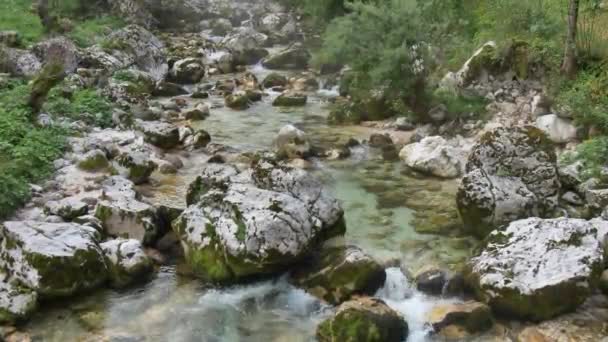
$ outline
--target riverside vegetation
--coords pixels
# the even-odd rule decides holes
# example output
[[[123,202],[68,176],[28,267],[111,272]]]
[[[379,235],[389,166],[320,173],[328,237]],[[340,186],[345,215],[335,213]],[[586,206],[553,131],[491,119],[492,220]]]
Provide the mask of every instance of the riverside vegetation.
[[[10,341],[371,341],[598,341],[608,338],[608,245],[608,2],[600,0],[302,0],[98,0],[4,0],[0,8],[0,339]]]

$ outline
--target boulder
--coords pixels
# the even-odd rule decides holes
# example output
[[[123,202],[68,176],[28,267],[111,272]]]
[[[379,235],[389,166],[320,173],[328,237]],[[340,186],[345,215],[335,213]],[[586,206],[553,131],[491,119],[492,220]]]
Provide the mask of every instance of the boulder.
[[[53,215],[58,216],[65,220],[70,221],[80,216],[86,215],[88,212],[88,205],[79,198],[74,196],[75,197],[67,197],[58,201],[50,201],[45,204],[44,210],[47,215]]]
[[[295,285],[306,290],[315,296],[332,304],[339,304],[349,299],[355,294],[363,294],[372,295],[385,284],[386,275],[383,267],[371,257],[355,246],[340,246],[338,247],[328,247],[324,248],[292,273],[292,280]]]
[[[207,118],[210,114],[210,112],[209,105],[201,103],[199,103],[193,108],[189,110],[187,110],[183,112],[184,119],[189,120],[203,120]]]
[[[50,62],[57,63],[61,63],[66,73],[74,73],[80,62],[80,54],[76,45],[70,40],[64,37],[55,37],[50,39],[47,39],[33,46],[31,50],[43,64]]]
[[[163,43],[153,34],[149,31],[142,27],[137,25],[129,25],[110,34],[101,46],[94,46],[86,49],[84,53],[82,64],[86,67],[103,69],[113,72],[117,70],[131,67],[148,73],[157,81],[163,80],[168,72],[168,66],[166,62]]]
[[[184,145],[190,149],[197,149],[206,147],[211,141],[211,137],[209,133],[203,129],[199,129],[189,136],[184,140]]]
[[[152,244],[161,236],[163,232],[160,225],[156,209],[152,206],[139,200],[139,196],[135,190],[133,183],[119,176],[113,176],[102,183],[102,195],[98,203],[95,211],[95,215],[101,222],[106,234],[116,237],[135,239],[146,245]]]
[[[514,220],[534,216],[551,215],[557,204],[561,186],[558,175],[554,147],[544,133],[537,128],[530,126],[523,127],[498,128],[483,135],[470,154],[466,167],[466,173],[457,192],[457,205],[465,227],[470,233],[482,238],[495,228]]]
[[[428,294],[437,296],[442,295],[446,286],[448,282],[448,276],[445,271],[438,269],[433,268],[422,272],[415,277],[416,288],[420,291]]]
[[[0,31],[0,44],[2,44],[12,48],[21,46],[21,40],[22,40],[21,36],[18,31],[11,30],[5,31],[7,30],[3,31]]]
[[[89,151],[80,158],[77,165],[80,169],[87,171],[97,171],[105,169],[109,166],[109,163],[105,153],[102,150],[96,149]]]
[[[164,81],[158,81],[151,95],[165,97],[170,97],[189,94],[185,88],[178,84],[170,82]]]
[[[272,104],[274,106],[289,107],[295,107],[302,106],[306,105],[307,99],[307,95],[297,92],[290,91],[286,91],[280,95],[274,100]]]
[[[136,147],[132,147],[120,153],[116,158],[115,167],[119,173],[137,185],[148,182],[149,178],[157,167],[157,164],[152,159],[150,153],[147,149],[139,149]]]
[[[0,324],[13,324],[19,321],[27,319],[35,310],[37,307],[37,293],[29,289],[24,288],[13,282],[4,274],[0,273]]]
[[[262,61],[263,66],[269,69],[307,69],[311,56],[309,52],[299,43],[296,43],[285,49],[270,55]]]
[[[606,222],[564,218],[552,219],[531,218],[512,222],[502,230],[495,230],[487,237],[485,246],[479,255],[471,259],[467,267],[467,281],[473,287],[478,299],[491,306],[495,313],[518,319],[543,320],[574,310],[587,299],[597,286],[604,264],[603,235],[606,231]]]
[[[149,10],[144,1],[132,0],[108,0],[108,3],[112,8],[115,14],[132,24],[140,25],[148,29],[150,29],[156,26],[158,22]]]
[[[142,280],[146,278],[153,269],[153,265],[151,260],[145,253],[140,241],[132,239],[116,239],[105,242],[100,245],[103,251],[109,271],[109,278],[113,287],[117,288],[121,288]]]
[[[288,159],[301,158],[309,156],[311,152],[311,147],[305,133],[292,125],[287,125],[282,127],[273,143],[275,151],[279,157]]]
[[[204,77],[205,73],[205,69],[202,62],[199,58],[184,58],[186,59],[179,60],[174,63],[169,75],[171,81],[182,84],[194,84],[199,82]]]
[[[491,308],[485,304],[473,301],[467,301],[462,303],[446,304],[441,304],[434,307],[427,313],[427,322],[432,327],[435,332],[440,332],[445,328],[453,325],[464,328],[470,334],[482,332],[488,330],[493,326],[494,320],[492,314]]]
[[[24,286],[37,292],[41,297],[46,298],[69,296],[79,292],[89,291],[103,284],[107,278],[107,270],[101,249],[98,244],[99,233],[93,228],[72,223],[51,223],[28,221],[9,221],[0,225],[0,234],[3,238],[0,244],[0,267],[5,269],[14,279]]]
[[[147,97],[155,90],[155,79],[148,73],[140,70],[132,69],[124,69],[116,72],[113,75],[109,80],[108,84],[104,91],[111,100],[118,101],[124,101],[134,104],[144,102]]]
[[[558,144],[564,144],[573,141],[577,139],[577,128],[573,124],[571,120],[561,118],[555,114],[550,114],[541,116],[536,119],[536,126],[541,130],[546,133],[550,140]]]
[[[32,78],[37,75],[42,68],[42,63],[31,51],[5,47],[0,44],[0,72],[4,73],[5,72],[10,74],[15,77],[23,77]]]
[[[419,142],[407,145],[400,151],[399,156],[407,166],[418,172],[442,178],[455,178],[461,176],[465,168],[467,153],[461,148],[455,147],[440,136],[425,137]]]
[[[351,301],[343,303],[337,310],[336,314],[328,319],[320,323],[317,329],[316,336],[319,342],[350,341],[381,342],[401,342],[406,340],[408,335],[408,325],[401,315],[389,307],[382,300],[366,297],[362,297]]]
[[[249,168],[242,171],[229,164],[205,164],[201,175],[190,186],[187,197],[188,207],[173,224],[173,230],[180,239],[186,259],[196,275],[204,279],[219,282],[229,282],[256,275],[273,274],[300,260],[325,239],[344,233],[343,212],[337,200],[329,195],[318,180],[302,170],[279,165],[267,159],[260,159]]]
[[[230,51],[234,58],[234,62],[237,64],[242,64],[246,65],[255,64],[268,55],[268,51],[262,47],[265,45],[268,38],[267,36],[250,28],[241,27],[233,32],[232,34],[227,36],[220,42],[220,46]]]
[[[138,127],[142,132],[144,136],[144,141],[163,149],[170,149],[180,145],[179,130],[177,126],[165,122],[155,121],[153,122],[139,122]]]
[[[370,136],[369,142],[369,146],[375,148],[385,148],[385,147],[394,145],[393,141],[388,134],[383,134],[375,133]]]
[[[249,97],[247,93],[243,91],[237,91],[239,92],[232,93],[225,97],[225,102],[226,106],[232,109],[239,110],[244,110],[248,108],[249,106],[250,101]]]
[[[280,74],[276,73],[272,73],[267,76],[264,79],[262,83],[263,88],[284,87],[287,85],[288,81],[286,77]]]

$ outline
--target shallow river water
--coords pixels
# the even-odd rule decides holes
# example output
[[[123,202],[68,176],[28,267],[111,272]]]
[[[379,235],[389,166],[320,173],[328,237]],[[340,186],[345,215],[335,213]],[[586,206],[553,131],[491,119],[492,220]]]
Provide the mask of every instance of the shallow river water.
[[[147,284],[120,291],[106,290],[64,303],[42,304],[43,308],[25,327],[35,341],[173,341],[177,342],[206,341],[236,342],[240,341],[287,342],[314,341],[315,326],[334,309],[291,285],[282,277],[245,285],[222,288],[212,288],[195,279],[180,275],[179,265],[164,266]],[[314,170],[341,201],[346,212],[347,232],[345,240],[360,247],[382,262],[397,260],[414,272],[424,266],[435,265],[450,268],[456,266],[468,257],[475,244],[468,238],[416,233],[416,224],[431,225],[448,222],[453,212],[437,213],[439,220],[432,216],[434,204],[453,201],[455,183],[411,177],[398,162],[384,162],[378,151],[364,147],[356,147],[350,159],[339,161],[314,161]],[[224,107],[212,109],[211,116],[198,124],[211,134],[213,141],[243,150],[269,149],[278,130],[285,124],[293,124],[305,131],[314,142],[336,142],[350,138],[367,139],[371,131],[358,127],[327,127],[326,122],[327,111],[324,98],[332,91],[324,91],[310,98],[306,107],[286,110],[271,107],[273,93],[246,111],[234,111]],[[391,306],[405,315],[410,327],[409,341],[430,341],[423,323],[426,312],[437,302],[454,300],[427,297],[412,289],[408,280],[399,268],[388,268],[386,286],[376,294]],[[150,201],[180,202],[184,200],[186,186],[196,174],[196,155],[192,155],[176,178],[155,175],[155,185],[144,192]],[[252,70],[262,79],[267,71],[257,67]],[[219,102],[221,98],[211,98],[210,102]]]

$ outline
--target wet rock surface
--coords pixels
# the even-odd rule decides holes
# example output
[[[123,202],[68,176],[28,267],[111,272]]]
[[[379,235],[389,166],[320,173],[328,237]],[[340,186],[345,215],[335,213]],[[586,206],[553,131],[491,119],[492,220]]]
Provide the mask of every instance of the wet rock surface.
[[[606,223],[600,220],[588,221],[577,219],[547,219],[532,218],[513,222],[503,229],[492,232],[489,236],[481,254],[470,261],[468,279],[474,288],[479,299],[491,306],[494,311],[502,315],[522,319],[543,320],[574,310],[586,300],[597,286],[603,267],[603,251],[602,242],[606,229]]]
[[[330,236],[343,233],[342,210],[337,201],[328,194],[312,176],[301,170],[282,167],[266,160],[262,160],[251,167],[242,171],[230,164],[207,164],[198,178],[191,184],[188,196],[189,207],[172,225],[181,242],[188,262],[198,276],[213,281],[229,281],[250,276],[273,273],[300,259],[320,242]]]

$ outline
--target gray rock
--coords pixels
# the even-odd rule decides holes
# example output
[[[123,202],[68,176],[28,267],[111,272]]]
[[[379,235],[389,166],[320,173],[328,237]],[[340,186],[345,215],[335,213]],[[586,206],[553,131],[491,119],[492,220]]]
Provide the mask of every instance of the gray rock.
[[[270,69],[306,69],[310,61],[311,57],[310,53],[299,43],[296,43],[291,46],[281,51],[271,54],[262,61],[263,66]]]
[[[106,233],[111,236],[135,239],[146,245],[151,245],[161,236],[163,232],[160,226],[156,209],[152,206],[139,200],[139,196],[134,187],[133,183],[119,176],[114,176],[103,182],[102,187],[103,194],[96,207],[95,216],[101,221]]]
[[[55,37],[43,41],[33,46],[32,51],[39,59],[43,64],[48,62],[61,63],[66,73],[74,73],[80,62],[80,53],[74,43],[70,40],[64,37]]]
[[[144,251],[140,241],[132,239],[116,239],[105,242],[100,245],[103,251],[109,271],[109,276],[112,287],[121,288],[143,280],[152,272],[153,268],[152,262]]]
[[[0,323],[7,324],[5,323],[12,324],[26,319],[34,312],[37,307],[37,293],[31,290],[21,287],[13,282],[11,282],[5,274],[0,273]]]
[[[577,128],[573,124],[571,120],[561,118],[554,114],[550,114],[541,116],[536,119],[536,126],[544,132],[546,133],[550,140],[556,143],[560,144],[564,144],[573,141],[577,139]]]
[[[183,112],[183,115],[186,120],[203,120],[207,118],[210,114],[210,110],[208,105],[203,103],[201,103],[196,105],[193,109],[187,110]]]
[[[12,277],[26,287],[35,291],[43,298],[69,296],[79,292],[89,291],[103,284],[107,278],[107,270],[101,249],[98,244],[99,234],[94,228],[71,223],[48,223],[29,221],[11,221],[0,224],[0,232],[3,237],[0,247],[0,267],[5,268]]]
[[[179,130],[177,126],[164,122],[156,121],[154,122],[138,122],[137,126],[143,133],[145,141],[153,145],[163,149],[170,149],[180,145]]]
[[[467,155],[467,151],[459,147],[455,147],[440,136],[423,138],[420,142],[407,145],[400,151],[399,156],[407,166],[417,171],[425,174],[443,178],[456,178],[463,174],[465,167]]]
[[[156,170],[157,164],[152,160],[150,151],[143,148],[139,148],[134,146],[124,150],[115,159],[115,167],[119,172],[121,174],[137,185],[145,183],[149,180],[150,175]]]
[[[45,204],[45,213],[48,215],[55,215],[60,217],[67,221],[71,221],[77,217],[85,215],[88,213],[88,204],[84,202],[78,197],[68,197],[57,201],[50,201]]]
[[[499,128],[485,134],[471,152],[466,167],[466,174],[457,193],[457,205],[465,227],[469,232],[482,238],[495,228],[514,220],[534,216],[543,216],[551,214],[557,205],[561,186],[558,176],[554,148],[542,131],[530,126],[525,127]]]
[[[352,296],[358,294],[365,294],[372,295],[385,284],[386,274],[383,267],[371,257],[355,246],[341,246],[337,247],[325,247],[311,259],[292,273],[291,279],[297,286],[305,289],[315,296],[333,304],[339,304],[347,300]]]
[[[268,37],[263,34],[258,32],[251,28],[242,27],[236,30],[230,35],[227,36],[221,41],[220,46],[230,51],[234,58],[234,62],[238,64],[255,64],[268,55],[268,51],[263,48],[266,44]]]
[[[545,320],[576,309],[593,291],[603,270],[603,253],[602,238],[598,232],[604,232],[607,222],[560,218],[550,219],[531,218],[513,222],[501,230],[496,230],[489,235],[485,246],[480,255],[470,260],[468,278],[480,300],[490,305],[495,312],[520,319]]]
[[[177,83],[184,84],[193,84],[197,83],[204,77],[205,73],[205,69],[202,63],[202,60],[198,58],[192,58],[192,57],[176,61],[173,66],[171,70],[169,75],[171,80]]]
[[[96,171],[104,169],[108,167],[109,163],[107,159],[106,154],[102,151],[98,149],[93,150],[89,151],[84,155],[80,158],[77,164],[80,169],[87,171]]]
[[[31,78],[37,75],[37,73],[42,69],[42,63],[31,51],[5,47],[0,44],[0,72],[4,72],[9,73],[13,76],[18,77],[26,77]]]
[[[308,139],[305,133],[292,125],[287,125],[282,127],[279,132],[273,143],[276,153],[281,157],[289,159],[300,158],[304,158],[310,155],[311,149]]]
[[[316,179],[302,170],[277,165],[263,158],[250,168],[241,172],[230,164],[208,164],[203,167],[202,174],[191,184],[187,198],[189,206],[173,224],[173,229],[181,241],[186,259],[197,276],[213,281],[232,281],[256,275],[272,274],[299,260],[321,241],[344,232],[343,212],[337,200],[330,196]]]

